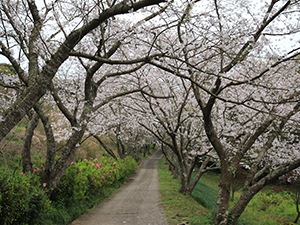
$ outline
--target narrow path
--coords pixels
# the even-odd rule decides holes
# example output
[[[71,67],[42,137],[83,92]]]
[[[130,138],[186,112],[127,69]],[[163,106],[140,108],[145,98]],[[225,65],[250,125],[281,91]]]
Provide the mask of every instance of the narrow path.
[[[127,184],[122,187],[108,200],[99,205],[87,214],[72,222],[71,225],[125,225],[168,225],[160,207],[160,200],[158,176],[157,168],[158,160],[162,155],[159,151],[149,158],[150,159],[145,160],[136,173]]]

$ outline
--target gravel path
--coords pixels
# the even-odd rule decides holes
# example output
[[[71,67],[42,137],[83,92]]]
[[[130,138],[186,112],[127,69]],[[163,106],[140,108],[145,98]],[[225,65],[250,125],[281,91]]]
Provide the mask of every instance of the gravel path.
[[[160,207],[160,199],[157,167],[158,159],[162,156],[159,151],[149,158],[150,159],[145,160],[136,173],[127,184],[123,186],[108,200],[100,204],[88,213],[71,223],[71,225],[130,225],[168,225]]]

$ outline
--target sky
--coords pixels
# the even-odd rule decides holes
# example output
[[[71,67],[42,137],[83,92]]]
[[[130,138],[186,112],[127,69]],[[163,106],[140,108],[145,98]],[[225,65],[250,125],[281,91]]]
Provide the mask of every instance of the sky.
[[[300,33],[298,34],[290,35],[287,37],[282,37],[276,36],[278,37],[272,37],[268,36],[269,39],[273,40],[272,43],[271,48],[275,53],[284,54],[291,50],[297,46],[300,46]],[[255,3],[255,7],[261,7],[261,5],[263,1],[259,0],[255,0],[250,3],[256,2],[257,2],[257,4]],[[0,55],[0,63],[9,63],[9,61],[4,57]],[[295,21],[295,23],[299,23],[299,21]]]

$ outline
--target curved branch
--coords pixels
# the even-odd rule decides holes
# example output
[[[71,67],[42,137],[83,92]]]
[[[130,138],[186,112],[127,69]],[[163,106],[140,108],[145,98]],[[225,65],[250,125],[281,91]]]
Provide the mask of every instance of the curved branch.
[[[129,60],[113,60],[109,59],[106,57],[101,57],[94,55],[87,54],[82,52],[78,52],[72,51],[70,54],[70,56],[82,57],[88,59],[94,60],[99,62],[111,65],[119,64],[122,65],[129,65],[144,62],[148,62],[155,58],[160,57],[161,57],[165,54],[158,53],[160,54],[155,54],[153,55],[135,59]]]
[[[98,27],[102,23],[108,19],[114,16],[121,14],[126,14],[132,11],[136,11],[147,6],[156,5],[163,2],[166,2],[166,0],[141,0],[137,2],[132,2],[132,0],[130,4],[127,0],[124,0],[99,14],[98,18],[96,18],[85,24],[80,28],[72,32],[67,36],[65,40],[57,50],[52,56],[46,63],[38,77],[37,82],[30,86],[32,87],[26,89],[24,95],[18,98],[14,104],[10,108],[7,114],[5,114],[3,119],[0,123],[0,142],[11,130],[24,116],[39,100],[46,92],[50,83],[57,72],[59,68],[69,57],[70,53],[77,44],[90,32]]]
[[[219,72],[224,73],[225,73],[229,71],[238,63],[242,61],[249,55],[250,51],[253,47],[253,44],[257,42],[259,38],[262,34],[265,28],[273,21],[290,5],[290,1],[287,1],[274,15],[269,18],[268,18],[271,11],[275,5],[277,1],[272,1],[272,2],[267,11],[266,14],[265,18],[263,20],[261,25],[253,36],[253,38],[247,41],[240,50],[232,61]]]

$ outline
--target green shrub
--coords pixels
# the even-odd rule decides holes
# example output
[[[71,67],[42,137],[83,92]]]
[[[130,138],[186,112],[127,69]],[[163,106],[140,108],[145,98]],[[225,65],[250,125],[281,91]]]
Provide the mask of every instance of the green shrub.
[[[67,170],[58,187],[55,197],[51,203],[46,194],[42,182],[43,166],[40,160],[35,160],[32,174],[25,174],[6,169],[0,169],[0,225],[8,225],[12,224],[25,225],[30,224],[38,225],[42,224],[53,225],[63,225],[68,224],[74,219],[98,203],[101,199],[105,198],[132,174],[137,167],[137,164],[132,157],[127,157],[123,160],[116,161],[112,158],[102,157],[101,158],[92,160],[80,160],[77,162],[73,162]],[[15,167],[14,171],[20,171],[20,167]]]
[[[41,186],[32,185],[32,175],[19,174],[15,174],[11,171],[3,169],[0,169],[0,224],[37,224],[35,221],[39,219],[40,214],[50,209],[50,202]]]
[[[67,170],[58,187],[58,191],[55,198],[63,204],[68,205],[87,200],[94,197],[95,194],[105,192],[105,189],[116,184],[118,184],[128,177],[137,167],[137,164],[132,157],[126,157],[125,159],[116,161],[110,157],[103,157],[92,160],[83,159],[77,162],[72,162],[70,166]]]

